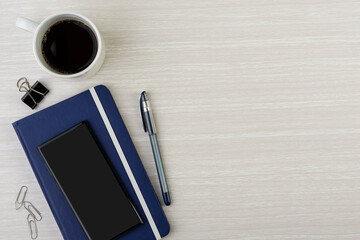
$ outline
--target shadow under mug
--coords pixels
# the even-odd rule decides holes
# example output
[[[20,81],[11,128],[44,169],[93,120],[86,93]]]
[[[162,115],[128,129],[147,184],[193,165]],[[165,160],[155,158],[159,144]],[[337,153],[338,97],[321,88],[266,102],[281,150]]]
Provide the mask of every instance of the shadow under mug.
[[[105,46],[99,31],[93,23],[87,18],[79,14],[75,13],[66,12],[52,15],[43,20],[41,23],[37,23],[31,20],[22,17],[18,18],[16,22],[16,26],[30,32],[34,32],[33,43],[33,51],[36,59],[41,68],[50,74],[56,77],[65,78],[88,78],[94,75],[99,70],[103,63],[105,58]],[[47,31],[53,24],[62,20],[66,20],[71,19],[80,21],[86,24],[92,30],[96,37],[98,46],[97,52],[95,57],[91,64],[86,68],[79,72],[71,74],[63,74],[56,71],[49,66],[45,60],[42,54],[42,40],[44,35]]]

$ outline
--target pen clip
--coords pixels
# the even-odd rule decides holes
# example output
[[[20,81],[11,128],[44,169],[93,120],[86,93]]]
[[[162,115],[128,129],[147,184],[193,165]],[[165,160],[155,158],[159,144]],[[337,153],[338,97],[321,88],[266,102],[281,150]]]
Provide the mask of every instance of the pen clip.
[[[146,133],[147,131],[147,130],[144,117],[144,110],[142,105],[143,101],[144,96],[143,98],[143,96],[145,92],[146,91],[143,91],[140,96],[140,113],[143,125],[143,128]]]

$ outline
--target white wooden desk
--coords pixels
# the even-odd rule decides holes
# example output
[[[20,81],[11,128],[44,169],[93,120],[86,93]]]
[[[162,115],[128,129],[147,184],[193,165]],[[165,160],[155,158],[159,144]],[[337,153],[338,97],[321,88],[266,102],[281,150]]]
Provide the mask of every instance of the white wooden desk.
[[[37,110],[42,109],[97,84],[104,84],[110,88],[157,193],[161,197],[154,163],[148,138],[142,129],[138,108],[138,96],[143,89],[150,93],[158,128],[160,144],[173,201],[173,205],[164,208],[171,225],[171,232],[166,239],[175,240],[216,240],[220,239],[269,240],[356,240],[360,239],[360,1],[308,0],[256,1],[206,0],[151,1],[39,0],[23,1],[1,0],[0,6],[0,239],[9,240],[30,239],[25,212],[14,210],[14,200],[21,185],[29,186],[28,198],[42,211],[44,218],[39,224],[39,240],[59,240],[61,235],[12,128],[12,122],[34,112],[20,101],[21,95],[16,88],[16,79],[26,75],[30,81],[40,80],[51,90]],[[83,14],[92,20],[102,32],[107,49],[107,56],[101,71],[92,79],[67,81],[50,77],[36,64],[31,47],[32,35],[15,27],[16,17],[23,16],[39,21],[54,12],[73,11]]]

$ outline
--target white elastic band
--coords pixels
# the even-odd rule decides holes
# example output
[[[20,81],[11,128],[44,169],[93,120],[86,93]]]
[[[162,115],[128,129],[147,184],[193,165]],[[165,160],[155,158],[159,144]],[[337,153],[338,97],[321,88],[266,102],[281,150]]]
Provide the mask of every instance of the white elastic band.
[[[143,209],[148,220],[155,237],[157,240],[161,238],[160,234],[158,230],[151,214],[146,203],[139,187],[126,158],[124,154],[116,136],[110,123],[101,103],[100,99],[99,99],[95,89],[91,88],[89,90],[91,94],[99,112],[105,125],[114,145],[127,174],[132,185]]]

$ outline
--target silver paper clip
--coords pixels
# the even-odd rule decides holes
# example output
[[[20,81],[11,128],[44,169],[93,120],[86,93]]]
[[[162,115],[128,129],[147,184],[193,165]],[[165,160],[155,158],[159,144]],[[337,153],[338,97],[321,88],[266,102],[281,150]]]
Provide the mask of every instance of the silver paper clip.
[[[39,210],[30,202],[25,200],[28,189],[28,187],[26,186],[22,186],[19,192],[15,202],[15,206],[16,210],[20,209],[23,205],[26,210],[27,210],[29,214],[28,213],[27,219],[30,230],[30,234],[32,239],[36,239],[38,236],[38,231],[36,221],[40,221],[42,220],[42,216]]]
[[[30,230],[30,234],[32,239],[36,239],[38,236],[38,231],[37,227],[36,220],[32,214],[29,214],[27,218],[28,223]]]
[[[15,206],[16,210],[20,209],[23,204],[25,200],[26,195],[28,190],[27,186],[22,186],[20,189],[19,193],[18,194],[15,202]]]
[[[42,220],[42,216],[40,212],[31,202],[25,201],[24,202],[24,207],[29,213],[30,214],[34,217],[35,220],[40,221]]]

